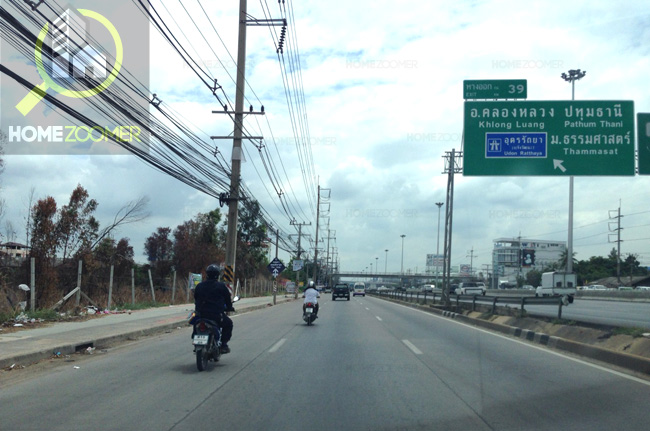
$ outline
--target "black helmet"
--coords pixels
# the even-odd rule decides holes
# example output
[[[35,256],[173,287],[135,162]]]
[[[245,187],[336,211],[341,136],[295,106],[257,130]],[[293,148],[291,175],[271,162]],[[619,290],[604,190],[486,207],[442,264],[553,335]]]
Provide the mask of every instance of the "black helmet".
[[[308,283],[307,288],[315,288],[315,284],[313,280],[310,280]]]
[[[217,279],[219,276],[221,272],[221,268],[216,264],[210,264],[206,269],[206,275],[208,279]]]

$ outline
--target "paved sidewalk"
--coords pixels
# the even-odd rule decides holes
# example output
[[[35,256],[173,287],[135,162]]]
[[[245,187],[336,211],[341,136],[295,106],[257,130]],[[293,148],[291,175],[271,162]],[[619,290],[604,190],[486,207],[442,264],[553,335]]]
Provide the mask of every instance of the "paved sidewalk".
[[[194,310],[194,304],[182,304],[171,306],[132,311],[125,313],[104,315],[83,321],[54,323],[48,326],[31,329],[26,329],[4,334],[0,331],[0,369],[14,365],[26,365],[51,357],[58,352],[62,355],[67,355],[84,350],[89,347],[101,347],[125,340],[132,339],[146,335],[168,331],[180,327],[188,327],[187,318],[190,312]],[[273,306],[273,297],[258,297],[256,298],[245,298],[234,304],[237,313]],[[293,297],[277,295],[277,304],[292,301]]]

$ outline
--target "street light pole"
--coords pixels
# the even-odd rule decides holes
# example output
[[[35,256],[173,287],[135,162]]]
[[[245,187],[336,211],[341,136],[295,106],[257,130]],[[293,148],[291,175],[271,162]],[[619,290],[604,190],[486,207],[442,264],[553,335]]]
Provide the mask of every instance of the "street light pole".
[[[404,246],[404,239],[406,235],[404,234],[401,235],[402,240],[402,244],[401,261],[401,276],[403,276],[403,264]]]
[[[574,177],[570,175],[569,194],[569,204],[568,227],[567,256],[567,260],[566,271],[570,273],[573,272],[573,217],[574,183]],[[575,70],[569,70],[567,75],[566,73],[562,73],[561,77],[567,82],[571,82],[572,88],[572,101],[575,100],[575,81],[581,79],[586,75],[586,71],[582,71],[579,69]]]
[[[437,239],[436,260],[436,283],[438,283],[439,265],[438,266],[439,252],[439,248],[440,226],[440,213],[442,205],[444,205],[444,202],[437,202],[436,205],[437,205],[439,210],[438,217],[438,222]]]
[[[387,274],[387,254],[389,250],[387,249],[385,249],[386,256],[385,259],[385,274]]]

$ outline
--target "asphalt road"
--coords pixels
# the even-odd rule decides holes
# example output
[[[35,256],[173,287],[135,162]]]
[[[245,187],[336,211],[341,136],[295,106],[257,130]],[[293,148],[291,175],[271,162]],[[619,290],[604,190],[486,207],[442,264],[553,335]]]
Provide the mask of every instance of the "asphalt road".
[[[582,299],[576,299],[573,304],[563,308],[562,315],[564,319],[609,325],[627,327],[637,327],[650,329],[650,303],[644,302],[630,302]],[[557,307],[553,306],[539,306],[527,305],[526,309],[534,313],[552,317],[557,316]]]
[[[213,429],[236,430],[525,430],[646,430],[650,382],[610,370],[499,335],[491,334],[455,321],[374,298],[360,298],[333,302],[324,294],[319,319],[309,328],[301,321],[301,302],[288,303],[234,317],[235,327],[231,353],[202,373],[197,372],[190,339],[190,327],[136,342],[40,372],[19,381],[0,385],[0,427],[3,431],[116,429],[125,430],[188,430]]]

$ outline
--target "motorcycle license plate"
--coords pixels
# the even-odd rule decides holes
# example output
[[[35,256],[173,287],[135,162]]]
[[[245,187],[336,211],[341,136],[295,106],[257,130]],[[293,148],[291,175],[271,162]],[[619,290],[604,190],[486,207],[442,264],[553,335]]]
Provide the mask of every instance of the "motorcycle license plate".
[[[306,312],[308,313],[312,313],[313,312],[313,308],[306,308]]]
[[[193,342],[193,344],[198,345],[207,345],[209,337],[208,335],[194,335]]]

